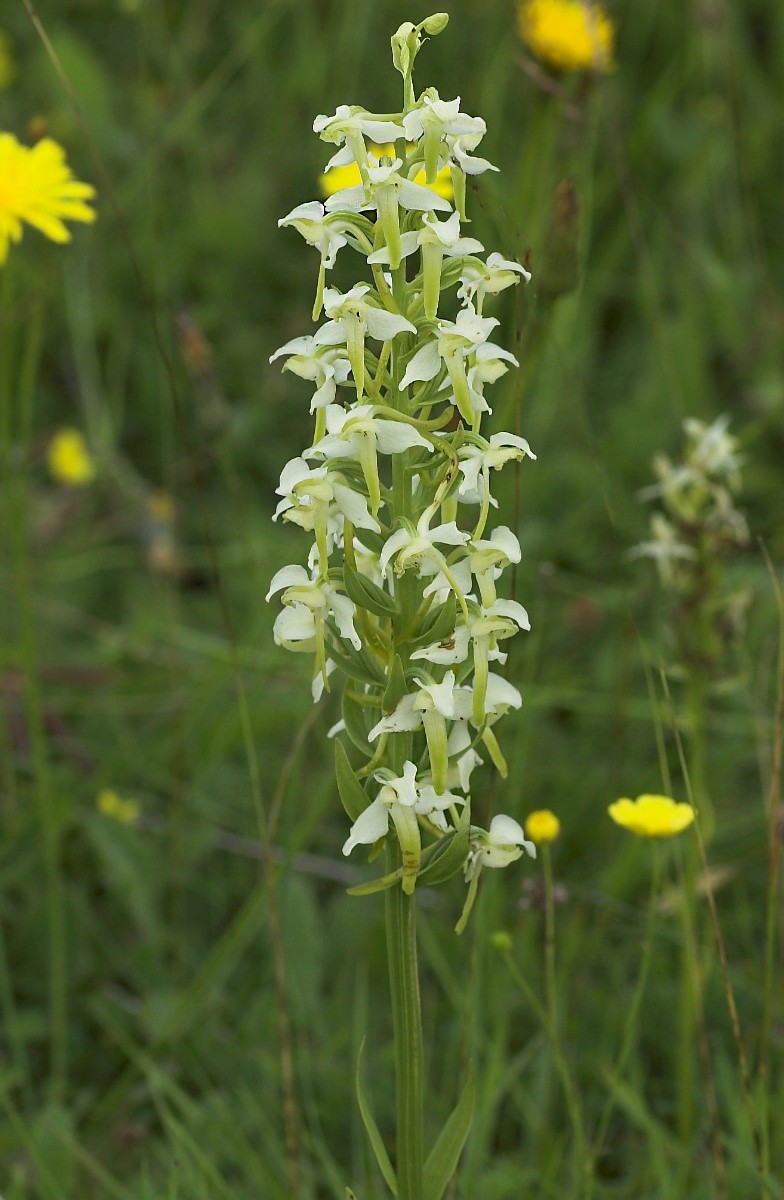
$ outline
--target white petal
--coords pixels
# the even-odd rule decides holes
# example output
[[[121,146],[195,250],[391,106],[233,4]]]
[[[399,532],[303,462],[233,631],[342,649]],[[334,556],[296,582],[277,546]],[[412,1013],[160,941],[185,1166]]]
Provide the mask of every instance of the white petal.
[[[292,564],[283,567],[276,572],[271,581],[269,590],[265,598],[267,602],[277,592],[291,586],[298,586],[311,584],[310,576],[303,566]]]
[[[391,313],[384,309],[376,308],[367,305],[365,312],[365,317],[368,333],[373,338],[384,341],[389,340],[398,334],[404,332],[417,333],[416,326],[400,315]]]
[[[389,811],[386,805],[377,797],[360,815],[351,827],[350,834],[343,847],[343,855],[349,855],[356,844],[373,844],[387,833],[389,826]]]
[[[378,450],[385,454],[395,454],[417,446],[433,450],[433,444],[413,427],[403,422],[379,419],[374,422]]]
[[[400,385],[400,390],[403,390],[413,382],[427,382],[437,376],[441,363],[437,340],[427,343],[417,351],[410,360]]]

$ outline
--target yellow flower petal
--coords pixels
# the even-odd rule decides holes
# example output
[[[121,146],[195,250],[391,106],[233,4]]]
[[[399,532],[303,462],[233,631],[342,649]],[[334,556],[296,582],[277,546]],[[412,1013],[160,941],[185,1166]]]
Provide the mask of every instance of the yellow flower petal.
[[[560,821],[551,810],[537,810],[529,814],[525,822],[525,831],[529,839],[538,845],[550,843],[558,837],[560,832]]]
[[[96,799],[96,805],[103,814],[121,823],[130,825],[136,823],[141,813],[140,805],[134,800],[121,798],[117,792],[111,789],[102,789]]]
[[[36,228],[51,240],[60,243],[69,242],[71,235],[64,221],[93,222],[96,214],[87,202],[95,196],[92,185],[76,180],[66,162],[63,148],[49,138],[43,138],[32,147],[23,146],[10,133],[0,133],[0,265],[6,259],[10,242],[19,242],[24,222]]]
[[[613,69],[615,27],[603,8],[592,0],[522,0],[518,8],[518,30],[523,41],[537,57],[556,70],[592,70],[605,73]]]
[[[620,799],[608,807],[608,812],[613,821],[639,836],[652,837],[667,837],[676,835],[685,829],[694,821],[695,813],[690,804],[678,803],[668,797],[659,795],[643,794],[634,801],[627,798]]]
[[[69,486],[83,486],[91,482],[95,475],[95,465],[81,433],[77,429],[65,428],[57,432],[50,442],[47,451],[47,460],[50,472],[55,480]]]

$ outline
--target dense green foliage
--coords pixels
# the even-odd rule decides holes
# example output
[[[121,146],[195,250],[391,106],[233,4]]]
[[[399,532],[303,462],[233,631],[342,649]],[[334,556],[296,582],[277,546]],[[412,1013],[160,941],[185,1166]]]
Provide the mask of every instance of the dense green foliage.
[[[308,439],[307,388],[266,361],[275,348],[308,327],[317,257],[276,219],[313,196],[329,150],[309,131],[315,115],[351,101],[385,112],[398,97],[386,47],[398,22],[426,15],[397,0],[264,0],[260,3],[59,0],[38,10],[69,86],[64,88],[21,2],[2,11],[20,73],[0,99],[0,127],[22,136],[41,121],[98,191],[99,221],[62,249],[29,232],[6,266],[0,387],[12,388],[11,486],[0,502],[0,699],[0,1195],[5,1200],[319,1198],[386,1194],[364,1139],[352,1078],[364,1036],[364,1085],[385,1135],[394,1103],[380,898],[344,894],[369,872],[339,856],[347,832],[326,731],[338,715],[333,697],[311,708],[307,664],[273,646],[266,584],[277,567],[303,556],[297,529],[269,523],[279,470]],[[770,782],[778,631],[775,596],[759,539],[779,568],[784,557],[780,501],[784,426],[782,206],[784,7],[762,0],[614,4],[618,69],[601,79],[551,75],[523,55],[510,0],[452,0],[450,29],[422,51],[428,79],[489,124],[482,152],[502,170],[478,181],[470,234],[531,266],[535,279],[493,309],[523,365],[495,388],[497,428],[520,429],[539,457],[503,479],[501,511],[524,547],[515,587],[533,622],[509,660],[525,705],[504,724],[510,778],[475,789],[478,819],[551,807],[563,824],[550,853],[557,885],[555,998],[563,1051],[590,1146],[608,1096],[615,1098],[595,1168],[594,1197],[669,1200],[762,1195],[718,950],[692,837],[662,846],[664,902],[648,925],[651,847],[611,825],[605,809],[616,797],[663,791],[688,798],[678,743],[698,788],[711,872],[759,1125],[765,1125],[758,1064],[768,1054],[770,1111],[784,1106],[781,973],[773,990],[772,1044],[767,1052],[763,1006]],[[451,1111],[470,1061],[477,1079],[477,1112],[453,1198],[580,1197],[573,1119],[551,1040],[492,935],[510,934],[510,959],[537,997],[545,998],[542,864],[523,860],[496,879],[489,871],[468,931],[455,937],[462,885],[442,889],[420,924],[433,1129]],[[649,507],[636,501],[656,453],[681,454],[683,418],[724,414],[741,440],[749,546],[727,557],[720,587],[749,592],[747,626],[708,680],[672,658],[677,617],[650,563],[626,555],[648,532]],[[99,470],[89,487],[68,490],[46,474],[46,441],[63,425],[83,429]],[[45,332],[28,437],[14,407],[26,347],[41,315]],[[648,976],[623,1070],[616,1072],[648,931],[652,941]],[[127,825],[96,806],[102,788],[139,802],[139,822]],[[784,1157],[784,1124],[775,1121],[769,1150],[774,1176]],[[682,899],[697,876],[697,902]]]

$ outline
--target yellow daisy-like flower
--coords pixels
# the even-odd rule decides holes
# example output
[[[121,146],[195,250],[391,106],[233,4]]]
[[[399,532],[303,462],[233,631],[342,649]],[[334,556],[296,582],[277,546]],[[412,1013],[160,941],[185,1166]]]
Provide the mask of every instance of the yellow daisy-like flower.
[[[537,810],[529,814],[525,822],[525,831],[529,839],[537,845],[543,845],[554,841],[559,835],[561,826],[559,820],[551,810]]]
[[[95,476],[95,465],[81,433],[74,428],[64,428],[57,432],[51,440],[47,449],[47,460],[51,476],[60,483],[70,486],[83,486],[91,482]]]
[[[605,73],[613,69],[615,26],[602,7],[591,0],[522,0],[518,8],[518,30],[523,41],[538,58],[555,69],[565,71],[585,69]]]
[[[634,801],[627,798],[620,799],[608,807],[608,814],[617,824],[640,836],[649,837],[667,837],[676,835],[693,823],[695,814],[691,805],[684,803],[677,803],[667,796],[643,794]]]
[[[361,181],[359,166],[354,162],[346,166],[335,167],[321,175],[319,182],[322,194],[328,197],[341,190],[359,185]],[[428,185],[426,181],[426,174],[423,168],[414,178],[413,182],[421,186],[429,186],[438,195],[448,200],[453,198],[453,190],[449,168],[445,165],[438,173],[433,183]],[[395,150],[391,144],[380,146],[370,143],[368,150],[376,159],[384,155],[394,157]]]
[[[121,798],[117,792],[111,789],[102,789],[97,796],[96,803],[97,808],[105,815],[121,823],[130,825],[136,823],[141,813],[140,805],[134,800]]]
[[[6,89],[14,80],[16,72],[11,51],[11,42],[7,35],[0,29],[0,90]]]
[[[96,194],[92,186],[76,180],[66,162],[63,148],[50,138],[44,138],[32,147],[23,146],[10,133],[0,133],[0,266],[5,262],[11,242],[18,243],[21,239],[25,222],[39,229],[45,236],[58,243],[69,242],[71,235],[64,220],[92,222],[97,214],[87,202]]]

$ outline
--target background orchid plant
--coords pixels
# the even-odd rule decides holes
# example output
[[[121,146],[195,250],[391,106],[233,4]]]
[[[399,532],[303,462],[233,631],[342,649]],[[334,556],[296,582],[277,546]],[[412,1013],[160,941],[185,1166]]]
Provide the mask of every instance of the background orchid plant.
[[[373,114],[354,104],[315,118],[314,131],[337,148],[326,170],[356,165],[361,182],[297,207],[278,223],[294,227],[320,255],[313,319],[326,318],[314,333],[290,340],[271,357],[316,386],[310,402],[315,425],[313,443],[282,470],[276,516],[298,524],[314,537],[306,564],[285,566],[274,575],[267,597],[282,596],[273,636],[286,649],[314,654],[313,699],[342,677],[342,718],[335,727],[337,785],[351,825],[343,853],[363,845],[386,850],[386,873],[354,892],[387,891],[387,931],[397,1052],[398,1156],[396,1176],[371,1119],[365,1122],[386,1180],[403,1200],[437,1200],[453,1172],[471,1118],[470,1084],[425,1163],[422,1130],[422,1046],[414,924],[414,893],[418,882],[434,885],[463,870],[469,889],[457,930],[464,929],[483,869],[504,867],[535,848],[513,817],[496,814],[487,830],[471,822],[471,775],[485,753],[503,777],[507,767],[494,727],[507,711],[521,706],[521,694],[502,674],[505,641],[530,625],[523,605],[498,596],[496,583],[521,554],[517,535],[503,524],[489,530],[491,473],[511,462],[535,457],[525,439],[510,433],[483,434],[482,418],[491,411],[484,390],[518,362],[491,338],[500,321],[484,314],[485,299],[530,277],[522,265],[485,251],[478,240],[464,236],[466,177],[497,169],[475,153],[486,129],[483,119],[460,112],[460,100],[443,101],[433,87],[415,98],[411,72],[424,35],[441,33],[449,18],[438,13],[417,25],[403,24],[392,39],[393,62],[404,78],[404,108],[396,114]],[[360,255],[367,274],[345,293],[327,284],[328,273],[347,249]],[[450,174],[453,204],[432,187],[446,167]]]

